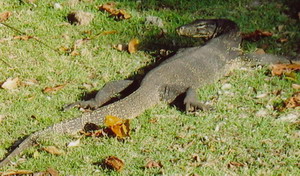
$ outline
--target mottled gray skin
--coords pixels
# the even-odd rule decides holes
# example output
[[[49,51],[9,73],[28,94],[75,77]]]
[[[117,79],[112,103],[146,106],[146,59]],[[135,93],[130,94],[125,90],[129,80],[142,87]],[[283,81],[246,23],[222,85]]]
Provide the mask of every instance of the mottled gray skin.
[[[180,94],[187,93],[184,101],[187,110],[200,108],[201,109],[207,109],[197,100],[195,89],[216,81],[226,72],[226,64],[237,57],[239,53],[238,50],[241,40],[239,30],[236,24],[230,20],[220,19],[215,20],[200,20],[196,21],[190,25],[183,26],[177,29],[178,34],[194,37],[201,37],[212,38],[203,46],[196,47],[185,49],[162,63],[147,74],[142,81],[139,88],[128,96],[114,103],[101,107],[90,113],[86,113],[74,119],[61,122],[45,129],[34,133],[29,136],[4,159],[0,164],[1,167],[9,163],[12,158],[16,156],[31,145],[38,137],[52,133],[73,133],[78,131],[83,128],[86,123],[103,124],[103,120],[107,115],[111,115],[126,119],[130,119],[139,115],[149,108],[164,100],[171,103]],[[97,95],[95,99],[88,102],[82,102],[71,104],[69,108],[78,105],[94,107],[99,107],[115,94],[125,89],[131,82],[125,81],[117,81],[106,86]],[[192,34],[200,34],[193,36],[188,33],[192,31]]]

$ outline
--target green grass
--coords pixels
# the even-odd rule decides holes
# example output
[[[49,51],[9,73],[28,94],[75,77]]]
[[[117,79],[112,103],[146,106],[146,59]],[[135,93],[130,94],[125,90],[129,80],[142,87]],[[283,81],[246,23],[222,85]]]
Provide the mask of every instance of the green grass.
[[[100,36],[82,45],[78,50],[82,54],[78,56],[61,55],[33,40],[11,40],[0,43],[0,81],[4,82],[9,77],[17,77],[23,82],[37,80],[36,84],[28,86],[21,85],[15,90],[0,89],[0,114],[5,117],[0,123],[0,158],[4,157],[7,150],[16,140],[64,119],[74,118],[82,113],[75,109],[67,112],[60,111],[62,106],[80,99],[85,94],[99,89],[107,82],[126,78],[136,74],[140,68],[155,62],[155,54],[160,49],[173,50],[180,47],[192,46],[195,42],[188,39],[177,37],[174,28],[198,18],[228,18],[237,22],[243,32],[249,32],[259,29],[273,32],[274,36],[255,42],[243,42],[243,48],[247,53],[267,45],[266,52],[270,53],[294,56],[299,55],[300,25],[299,20],[292,18],[293,8],[287,1],[256,1],[262,4],[254,7],[252,1],[244,0],[219,1],[199,0],[184,1],[180,0],[146,1],[138,2],[129,0],[117,1],[120,8],[126,9],[133,17],[128,20],[116,21],[106,13],[99,11],[94,7],[109,1],[96,0],[92,1],[84,0],[73,6],[68,5],[68,1],[36,1],[33,5],[24,0],[0,1],[0,12],[9,11],[13,13],[12,17],[6,22],[18,29],[38,38],[54,48],[64,46],[71,48],[76,40],[93,36],[103,31],[117,30],[118,33],[104,36]],[[276,121],[280,116],[297,111],[292,109],[284,112],[269,111],[267,107],[287,98],[295,91],[291,87],[291,83],[300,83],[299,73],[296,82],[274,77],[270,78],[266,68],[249,68],[235,71],[215,84],[206,86],[198,91],[200,100],[211,102],[216,110],[209,112],[201,112],[194,114],[187,114],[174,107],[162,103],[144,113],[136,119],[131,121],[132,130],[130,138],[122,141],[112,138],[83,138],[79,147],[67,148],[66,144],[75,140],[76,136],[54,134],[39,141],[42,146],[54,145],[66,152],[63,156],[55,156],[40,150],[41,147],[32,147],[22,155],[28,160],[15,166],[8,166],[2,169],[25,169],[37,172],[52,167],[64,175],[190,175],[194,174],[205,175],[299,175],[300,154],[299,125]],[[93,13],[95,17],[90,25],[86,26],[67,25],[66,15],[75,9]],[[125,162],[125,168],[120,173],[103,168],[95,164],[110,155],[116,156]],[[141,48],[136,55],[118,51],[112,48],[112,44],[125,43],[134,37],[141,40]],[[164,38],[157,38],[161,30],[157,27],[144,25],[145,18],[150,15],[161,17],[167,32]],[[1,25],[0,30],[0,40],[20,34]],[[164,167],[160,168],[145,169],[144,167],[149,160],[160,161]],[[54,93],[43,93],[43,88],[66,84],[64,88]],[[228,93],[222,93],[221,87],[225,83],[229,83],[233,86]],[[53,2],[61,3],[64,9],[58,10],[53,8]],[[261,117],[256,115],[260,109],[266,110],[267,114]],[[269,93],[266,97],[258,99],[254,97],[261,93]],[[229,166],[231,162],[242,163],[241,167]],[[289,42],[283,43],[276,42],[280,38],[287,38]],[[277,96],[271,93],[277,90],[282,90],[281,94]],[[283,30],[278,32],[279,25],[284,25]],[[194,155],[200,156],[198,160],[193,160]]]

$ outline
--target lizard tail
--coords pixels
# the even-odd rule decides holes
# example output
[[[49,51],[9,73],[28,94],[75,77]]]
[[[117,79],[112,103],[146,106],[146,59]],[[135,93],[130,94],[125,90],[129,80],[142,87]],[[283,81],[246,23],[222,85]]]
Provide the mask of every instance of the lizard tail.
[[[44,129],[45,130],[38,131],[30,135],[26,138],[10,153],[0,163],[0,168],[10,163],[13,158],[18,155],[23,151],[33,145],[36,139],[41,136],[46,135],[52,133],[73,133],[77,132],[82,129],[83,129],[86,123],[92,123],[102,125],[106,116],[109,115],[116,116],[120,118],[128,119],[133,118],[141,114],[144,110],[149,108],[157,104],[160,100],[159,94],[157,89],[145,86],[142,86],[134,92],[128,96],[121,100],[116,102],[100,108],[90,113],[85,113],[80,116],[76,118],[60,122],[49,127]]]

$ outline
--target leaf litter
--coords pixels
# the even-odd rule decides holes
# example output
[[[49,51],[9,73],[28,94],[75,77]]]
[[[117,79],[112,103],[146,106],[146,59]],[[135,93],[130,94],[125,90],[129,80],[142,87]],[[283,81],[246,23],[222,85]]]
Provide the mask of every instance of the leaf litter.
[[[98,9],[101,11],[104,11],[108,13],[113,17],[116,19],[120,20],[123,19],[127,19],[131,18],[131,15],[128,13],[123,9],[117,9],[116,7],[116,3],[114,2],[108,2],[108,3],[100,5],[99,7],[98,5]]]
[[[0,13],[0,22],[4,22],[4,21],[8,20],[8,19],[12,14],[12,12],[7,11],[5,12]]]
[[[104,165],[109,168],[117,171],[121,171],[124,167],[125,164],[124,163],[122,160],[114,156],[110,156],[105,159],[104,160]]]
[[[108,116],[105,117],[105,119],[104,123],[106,127],[101,129],[96,124],[90,123],[86,124],[84,128],[85,129],[79,132],[85,136],[94,137],[99,137],[108,136],[106,135],[114,136],[120,139],[122,139],[129,136],[130,132],[130,128],[129,119],[122,119],[118,117],[108,115]]]

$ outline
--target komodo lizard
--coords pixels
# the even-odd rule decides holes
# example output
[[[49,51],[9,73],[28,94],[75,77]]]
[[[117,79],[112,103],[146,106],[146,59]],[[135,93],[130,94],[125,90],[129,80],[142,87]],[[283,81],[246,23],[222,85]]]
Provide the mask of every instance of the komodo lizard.
[[[111,115],[128,119],[133,118],[139,115],[147,109],[157,104],[162,100],[172,102],[175,98],[181,94],[186,93],[184,100],[185,105],[187,110],[195,108],[205,109],[206,107],[197,100],[195,89],[218,80],[227,71],[226,66],[231,61],[238,57],[241,38],[238,26],[233,21],[225,19],[213,19],[211,20],[197,20],[187,25],[182,26],[177,29],[178,34],[194,37],[203,37],[211,39],[205,45],[186,49],[171,57],[149,72],[142,81],[138,89],[126,97],[116,102],[101,107],[101,105],[108,101],[114,94],[120,92],[132,83],[132,81],[126,80],[117,81],[109,83],[97,94],[96,98],[87,102],[82,102],[69,105],[71,107],[77,104],[84,106],[100,107],[91,113],[85,113],[78,117],[73,119],[60,122],[40,131],[38,131],[30,135],[17,146],[5,159],[0,162],[0,168],[8,163],[25,149],[31,146],[34,141],[40,136],[51,133],[74,133],[84,128],[87,123],[103,124],[104,119],[107,115]]]

